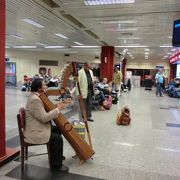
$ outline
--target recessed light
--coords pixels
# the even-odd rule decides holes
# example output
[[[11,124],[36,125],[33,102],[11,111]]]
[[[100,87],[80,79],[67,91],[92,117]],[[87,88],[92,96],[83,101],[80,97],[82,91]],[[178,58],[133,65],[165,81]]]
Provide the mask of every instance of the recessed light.
[[[107,28],[106,31],[113,32],[117,32],[121,31],[119,32],[124,31],[135,31],[139,29],[137,28],[123,28],[125,29],[117,28]]]
[[[118,4],[122,4],[135,3],[135,0],[86,0],[84,1],[85,5],[93,6],[100,5],[109,5]]]
[[[48,46],[45,44],[36,42],[38,43],[35,44],[43,46]]]
[[[73,42],[76,44],[82,46],[84,44],[77,42]]]
[[[12,37],[20,39],[25,39],[23,37],[16,35],[9,35]]]
[[[119,37],[116,39],[125,40],[130,40],[135,39],[133,40],[140,39],[140,37],[139,37]]]
[[[161,45],[160,47],[167,48],[165,47],[169,48],[167,47],[172,47],[172,45]]]
[[[100,24],[130,24],[137,23],[137,21],[133,20],[121,20],[119,21],[101,21]]]
[[[64,48],[64,46],[46,46],[43,48],[52,49]]]
[[[30,24],[39,28],[44,28],[44,26],[30,19],[23,19],[21,20],[29,24]]]
[[[114,47],[119,47],[124,48],[122,47],[127,48],[139,48],[137,47],[142,48],[148,47],[149,46],[141,45],[128,45],[126,46],[116,46]]]
[[[70,46],[73,48],[99,48],[101,46]]]
[[[69,38],[63,35],[64,34],[56,33],[55,35],[64,39],[69,39]]]
[[[37,48],[37,46],[13,46],[13,48],[19,48],[32,49]]]

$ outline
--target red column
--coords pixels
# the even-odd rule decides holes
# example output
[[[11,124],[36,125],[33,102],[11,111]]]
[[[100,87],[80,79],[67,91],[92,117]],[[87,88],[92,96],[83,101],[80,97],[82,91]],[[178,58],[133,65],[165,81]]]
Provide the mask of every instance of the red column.
[[[124,58],[122,62],[122,67],[121,72],[122,70],[123,82],[125,80],[126,70],[125,72],[126,68],[126,59]]]
[[[0,159],[6,155],[5,140],[5,0],[0,0],[0,24],[1,22],[0,29],[0,95],[1,93],[0,98]]]
[[[114,65],[114,47],[110,46],[103,46],[101,49],[101,57],[100,72],[100,76],[101,80],[102,78],[106,78],[109,80],[107,81],[112,81],[113,77]]]
[[[170,64],[170,79],[169,80],[176,78],[175,77],[175,71],[176,65],[174,64]]]
[[[19,150],[14,149],[6,147],[5,139],[5,0],[0,0],[0,167],[11,160],[19,155]]]

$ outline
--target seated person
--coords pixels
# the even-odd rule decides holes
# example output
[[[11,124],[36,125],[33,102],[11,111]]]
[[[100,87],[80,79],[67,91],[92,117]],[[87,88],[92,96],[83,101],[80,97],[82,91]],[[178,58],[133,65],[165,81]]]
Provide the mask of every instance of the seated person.
[[[49,87],[58,87],[58,80],[57,76],[54,76],[54,77],[50,79],[49,83],[46,85]]]
[[[108,83],[107,82],[107,78],[104,78],[101,80],[100,81],[97,85],[97,88],[105,94],[103,95],[109,95],[111,92],[111,90]]]
[[[105,110],[105,108],[104,108],[107,104],[106,98],[105,97],[102,91],[101,91],[97,89],[95,89],[94,92],[95,100],[97,100],[100,106],[100,110]]]
[[[24,132],[25,142],[33,144],[42,144],[47,143],[49,144],[50,154],[50,164],[52,169],[57,169],[61,171],[62,172],[68,172],[69,168],[65,166],[62,164],[63,156],[63,139],[62,139],[60,130],[55,126],[51,126],[51,120],[58,117],[59,111],[65,107],[64,103],[59,103],[57,104],[57,108],[52,110],[48,112],[47,113],[45,109],[42,101],[39,97],[39,94],[44,91],[45,87],[45,85],[42,79],[34,79],[31,85],[31,92],[28,99],[26,106],[26,123]]]

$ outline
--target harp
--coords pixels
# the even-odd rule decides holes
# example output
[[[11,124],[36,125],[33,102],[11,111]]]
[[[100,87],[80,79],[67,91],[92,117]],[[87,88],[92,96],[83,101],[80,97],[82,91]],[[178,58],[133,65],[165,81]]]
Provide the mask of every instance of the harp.
[[[46,111],[50,111],[57,107],[49,100],[48,96],[57,96],[63,94],[66,89],[68,81],[70,75],[73,75],[77,85],[78,94],[78,99],[82,117],[84,121],[87,132],[89,144],[83,139],[80,136],[73,127],[71,123],[65,118],[63,114],[60,113],[57,119],[53,119],[56,125],[61,131],[63,135],[67,140],[75,151],[78,158],[82,161],[88,160],[95,153],[93,149],[92,150],[92,146],[89,129],[87,121],[86,113],[82,98],[78,80],[78,75],[75,62],[71,62],[73,63],[68,64],[64,70],[61,75],[60,89],[56,90],[57,89],[49,90],[48,90],[40,94],[39,98],[40,97],[44,104]]]

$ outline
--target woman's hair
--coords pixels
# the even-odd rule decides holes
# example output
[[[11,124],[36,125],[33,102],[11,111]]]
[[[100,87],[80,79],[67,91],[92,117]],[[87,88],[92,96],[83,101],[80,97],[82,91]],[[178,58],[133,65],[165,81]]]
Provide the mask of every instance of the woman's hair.
[[[35,78],[32,82],[31,87],[31,92],[38,92],[41,87],[42,89],[42,79],[38,78],[36,80]]]

